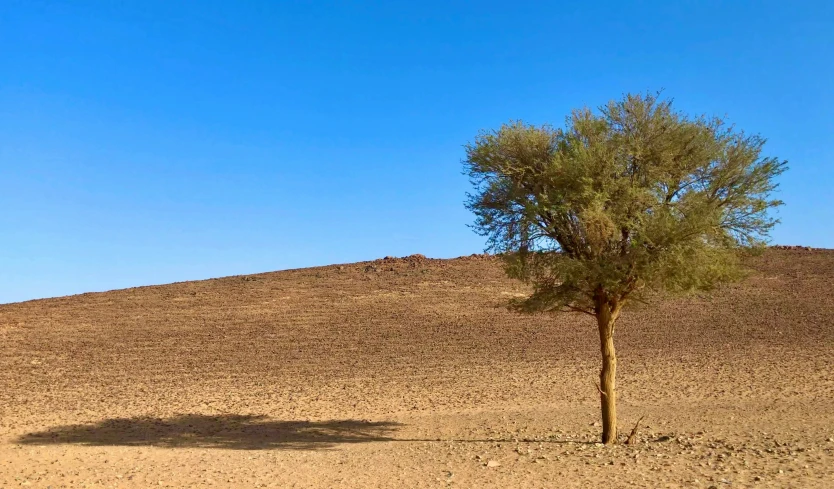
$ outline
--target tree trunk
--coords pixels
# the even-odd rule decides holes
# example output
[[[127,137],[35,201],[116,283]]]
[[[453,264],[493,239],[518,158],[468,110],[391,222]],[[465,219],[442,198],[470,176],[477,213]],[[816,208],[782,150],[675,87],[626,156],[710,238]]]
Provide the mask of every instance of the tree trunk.
[[[616,355],[613,338],[614,326],[617,317],[618,307],[613,312],[608,303],[599,303],[597,307],[596,315],[598,324],[602,357],[602,366],[600,374],[600,382],[599,386],[601,402],[603,432],[601,441],[605,444],[617,444],[616,391]]]

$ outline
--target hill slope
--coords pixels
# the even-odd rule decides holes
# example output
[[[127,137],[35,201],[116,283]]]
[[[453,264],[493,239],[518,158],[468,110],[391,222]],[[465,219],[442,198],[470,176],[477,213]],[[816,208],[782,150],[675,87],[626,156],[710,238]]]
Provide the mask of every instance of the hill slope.
[[[621,422],[628,424],[645,414],[641,447],[606,450],[578,443],[595,439],[598,398],[594,387],[599,355],[592,321],[579,315],[518,316],[502,306],[525,288],[505,278],[495,258],[478,256],[443,261],[412,257],[130,289],[0,306],[0,487],[34,476],[58,485],[74,470],[75,478],[141,485],[158,480],[190,486],[209,478],[222,486],[251,486],[257,483],[318,485],[435,487],[441,482],[469,486],[587,485],[599,482],[705,484],[722,479],[780,487],[790,480],[806,488],[832,481],[834,421],[830,401],[834,396],[834,297],[834,250],[770,250],[749,264],[756,271],[748,280],[703,296],[669,299],[624,313],[617,332]],[[143,455],[149,462],[129,480],[126,475]],[[249,458],[220,449],[262,449]],[[657,458],[641,464],[634,453]],[[673,437],[674,442],[651,442],[662,435]],[[487,457],[503,464],[484,469]],[[167,451],[160,447],[182,447],[192,451]],[[194,465],[188,470],[172,470],[177,464]],[[101,462],[119,457],[123,465]]]

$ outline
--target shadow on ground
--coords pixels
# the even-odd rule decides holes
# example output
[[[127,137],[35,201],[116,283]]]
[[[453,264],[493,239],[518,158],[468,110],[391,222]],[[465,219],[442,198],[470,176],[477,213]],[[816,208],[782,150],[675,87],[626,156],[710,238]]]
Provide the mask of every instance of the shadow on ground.
[[[336,420],[317,422],[271,420],[265,416],[221,415],[203,415],[191,414],[164,419],[149,417],[108,419],[96,424],[59,426],[40,432],[25,434],[16,443],[27,445],[73,444],[92,446],[144,446],[217,448],[251,450],[264,449],[318,450],[346,443],[359,443],[394,440],[388,436],[402,424],[391,422],[375,422],[360,420]]]

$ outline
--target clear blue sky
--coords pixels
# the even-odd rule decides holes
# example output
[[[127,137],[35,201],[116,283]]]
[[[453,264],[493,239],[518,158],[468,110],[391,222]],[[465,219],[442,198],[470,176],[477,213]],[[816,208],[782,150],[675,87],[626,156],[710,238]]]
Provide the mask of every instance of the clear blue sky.
[[[465,226],[472,220],[462,204],[469,183],[461,173],[462,146],[482,128],[493,128],[510,119],[560,123],[572,107],[599,105],[626,92],[663,89],[686,112],[727,115],[738,127],[768,137],[767,153],[789,160],[791,169],[781,178],[782,224],[774,233],[774,242],[834,248],[834,115],[834,1],[740,1],[460,2],[456,1],[304,2],[274,1],[70,1],[4,0],[0,10],[0,302],[161,283],[422,253],[437,258],[480,252],[484,241]]]

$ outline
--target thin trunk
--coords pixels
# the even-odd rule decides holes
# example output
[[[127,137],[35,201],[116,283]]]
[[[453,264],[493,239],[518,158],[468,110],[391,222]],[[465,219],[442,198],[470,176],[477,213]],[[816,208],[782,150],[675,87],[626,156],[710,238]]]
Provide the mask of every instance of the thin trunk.
[[[617,362],[613,338],[614,326],[619,310],[615,305],[614,311],[608,304],[599,300],[596,309],[596,314],[598,325],[602,358],[602,367],[600,373],[600,382],[599,386],[600,392],[603,430],[602,437],[602,442],[606,444],[617,444],[616,391],[616,368]]]

